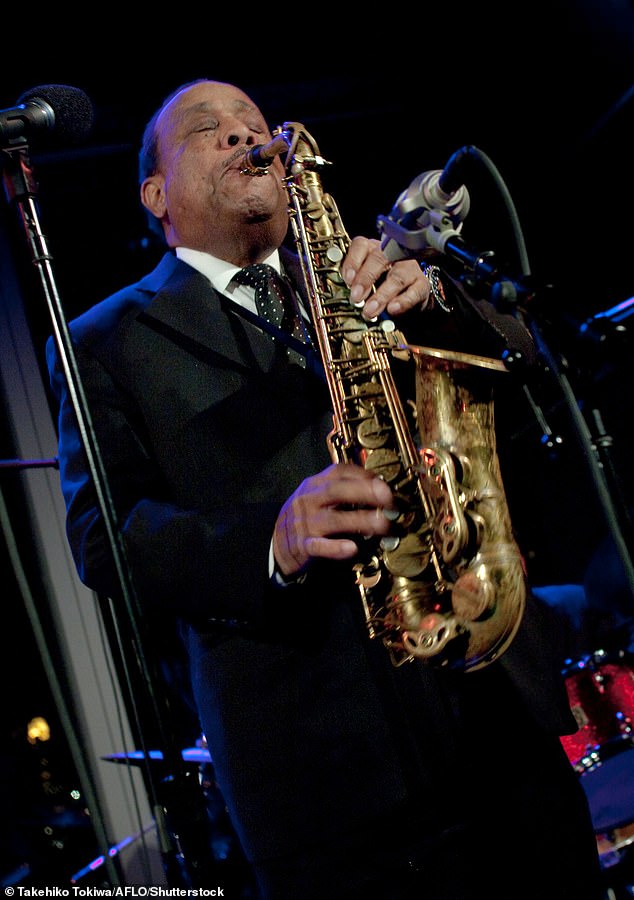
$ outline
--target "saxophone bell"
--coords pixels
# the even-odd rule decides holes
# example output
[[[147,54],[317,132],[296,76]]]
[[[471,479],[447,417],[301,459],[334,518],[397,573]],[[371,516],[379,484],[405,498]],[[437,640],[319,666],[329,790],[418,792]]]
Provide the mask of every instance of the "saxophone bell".
[[[243,167],[240,171],[241,175],[260,176],[267,175],[269,166],[271,165],[276,157],[289,149],[285,138],[281,133],[266,144],[258,144],[248,149],[245,154]]]

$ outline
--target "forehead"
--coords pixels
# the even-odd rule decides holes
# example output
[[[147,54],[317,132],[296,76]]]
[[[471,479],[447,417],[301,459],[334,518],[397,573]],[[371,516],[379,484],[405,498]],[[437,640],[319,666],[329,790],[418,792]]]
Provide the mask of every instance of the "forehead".
[[[247,113],[254,113],[260,116],[260,111],[245,93],[233,85],[217,82],[204,82],[182,89],[164,108],[157,119],[157,125],[160,130],[174,131],[197,115],[207,113],[212,113],[218,116],[225,114],[237,115]]]

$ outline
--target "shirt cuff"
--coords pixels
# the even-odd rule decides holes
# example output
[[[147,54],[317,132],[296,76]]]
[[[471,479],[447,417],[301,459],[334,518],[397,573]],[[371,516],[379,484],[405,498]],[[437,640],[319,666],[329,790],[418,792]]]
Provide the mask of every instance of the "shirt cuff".
[[[303,583],[307,577],[307,573],[303,572],[296,576],[287,577],[283,575],[277,566],[274,555],[273,548],[273,542],[271,541],[269,552],[269,576],[271,580],[276,586],[284,588]]]

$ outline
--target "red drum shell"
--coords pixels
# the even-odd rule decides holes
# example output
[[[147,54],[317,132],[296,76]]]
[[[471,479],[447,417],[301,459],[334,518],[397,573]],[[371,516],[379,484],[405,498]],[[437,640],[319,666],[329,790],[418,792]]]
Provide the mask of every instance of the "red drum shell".
[[[561,737],[562,744],[571,762],[581,771],[585,771],[592,763],[592,754],[605,745],[631,734],[634,715],[634,672],[621,654],[614,657],[604,651],[598,651],[568,666],[564,671],[565,682],[571,708],[579,727],[577,733]]]
[[[574,734],[561,737],[561,742],[568,757],[579,774],[588,799],[595,831],[602,833],[634,821],[634,737],[632,730],[634,715],[634,670],[624,653],[611,654],[604,651],[598,651],[568,666],[563,672],[570,705],[580,729]]]

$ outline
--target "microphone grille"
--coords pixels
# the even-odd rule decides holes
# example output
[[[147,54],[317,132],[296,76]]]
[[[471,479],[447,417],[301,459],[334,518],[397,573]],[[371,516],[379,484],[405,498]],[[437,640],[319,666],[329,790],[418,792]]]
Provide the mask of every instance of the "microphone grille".
[[[18,102],[22,104],[31,101],[41,100],[47,103],[53,110],[55,118],[53,129],[57,137],[68,143],[78,143],[87,137],[92,128],[94,120],[94,108],[91,100],[81,89],[66,85],[52,84],[35,87],[22,94]]]

